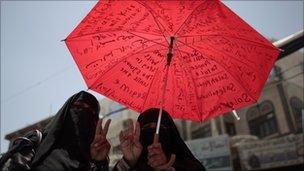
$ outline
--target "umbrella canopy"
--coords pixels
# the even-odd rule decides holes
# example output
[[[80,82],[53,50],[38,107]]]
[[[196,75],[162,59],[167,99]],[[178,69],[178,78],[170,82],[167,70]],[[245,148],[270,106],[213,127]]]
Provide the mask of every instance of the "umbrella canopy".
[[[190,1],[104,1],[98,2],[90,12],[68,37],[65,41],[89,88],[106,96],[136,111],[141,112],[152,107],[163,108],[176,118],[188,119],[198,121],[206,120],[232,110],[246,106],[256,102],[279,53],[277,48],[218,0]],[[161,92],[165,84],[165,94]]]

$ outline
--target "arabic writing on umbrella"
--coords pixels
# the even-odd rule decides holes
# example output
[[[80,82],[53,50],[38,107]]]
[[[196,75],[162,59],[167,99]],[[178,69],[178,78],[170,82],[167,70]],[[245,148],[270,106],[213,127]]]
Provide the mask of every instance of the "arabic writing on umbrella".
[[[177,118],[201,121],[256,102],[279,52],[272,44],[219,1],[213,1],[99,1],[93,9],[66,39],[66,43],[89,88],[102,94],[134,110],[140,112],[153,107],[160,107],[161,90],[164,76],[168,79],[164,101],[164,109]],[[165,69],[170,37],[174,37],[173,56],[167,75]]]

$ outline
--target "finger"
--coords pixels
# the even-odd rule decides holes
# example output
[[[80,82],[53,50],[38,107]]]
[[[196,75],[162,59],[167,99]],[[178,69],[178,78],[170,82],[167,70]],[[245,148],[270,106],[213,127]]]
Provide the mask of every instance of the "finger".
[[[127,130],[128,134],[133,134],[134,130],[133,120],[132,119],[128,119],[128,129]]]
[[[175,154],[171,154],[171,158],[170,158],[169,162],[156,168],[156,169],[161,170],[162,170],[166,169],[170,167],[174,164],[176,157],[176,155]]]
[[[154,155],[155,155],[154,148],[152,147],[149,148],[149,146],[147,150],[148,150],[148,157],[150,157]]]
[[[105,142],[99,143],[95,143],[93,147],[96,149],[99,149],[107,144],[106,141]]]
[[[99,137],[101,136],[95,135],[93,142],[90,144],[94,144],[99,141],[100,141],[101,138]]]
[[[161,146],[160,143],[156,143],[158,144],[151,144],[149,147],[148,145],[148,150],[151,149],[149,150],[155,149],[159,149],[160,148],[161,150]]]
[[[107,120],[105,125],[103,131],[104,136],[106,136],[109,128],[110,122],[111,124],[111,119]]]
[[[128,137],[126,133],[127,132],[121,131],[119,137],[121,145],[125,145],[128,139]]]
[[[158,145],[154,145],[152,149],[154,150],[152,150],[154,154],[164,154],[164,153],[160,144]]]
[[[148,149],[153,149],[154,148],[154,144],[152,144],[148,146]]]
[[[150,157],[161,154],[159,153],[160,152],[156,150],[152,148],[153,149],[148,150],[148,156]]]
[[[123,133],[124,132],[120,131],[119,135],[119,139],[121,143],[123,140],[123,136],[124,138]]]
[[[159,143],[154,143],[156,144],[152,144],[151,143],[150,148],[157,149],[161,149],[161,144]]]
[[[157,143],[152,146],[155,148],[160,148],[161,150],[161,143]]]
[[[140,133],[140,126],[139,122],[136,122],[135,129],[135,138],[134,136],[135,141],[139,141]]]
[[[142,146],[140,142],[139,141],[135,141],[134,144],[137,148],[142,149]]]
[[[167,161],[162,160],[159,156],[156,156],[149,159],[149,164],[153,167],[155,167],[160,166],[160,165],[165,163]]]
[[[153,144],[159,143],[159,134],[156,134],[155,132],[153,140]]]
[[[98,135],[99,134],[101,129],[102,129],[102,121],[104,120],[100,119],[99,119],[96,127],[95,134],[95,138],[97,134]]]
[[[103,145],[93,149],[95,153],[99,154],[100,156],[100,153],[108,153],[111,147],[109,144],[105,144]]]
[[[156,160],[152,162],[151,162],[150,166],[154,168],[157,167],[162,166],[160,165],[164,164],[164,162],[160,160]]]
[[[105,141],[100,141],[102,142],[97,142],[93,144],[94,149],[95,148],[99,148],[99,147],[104,145],[105,144],[109,142]]]
[[[99,151],[100,151],[100,153],[104,152],[108,153],[110,150],[111,149],[111,145],[108,143],[105,144],[96,150]]]
[[[97,150],[99,150],[105,148],[103,149],[110,147],[111,146],[108,141],[105,141],[105,142],[98,144],[99,145],[94,148]]]
[[[162,148],[160,143],[156,144],[153,146],[153,148],[154,150],[160,153],[162,153]]]

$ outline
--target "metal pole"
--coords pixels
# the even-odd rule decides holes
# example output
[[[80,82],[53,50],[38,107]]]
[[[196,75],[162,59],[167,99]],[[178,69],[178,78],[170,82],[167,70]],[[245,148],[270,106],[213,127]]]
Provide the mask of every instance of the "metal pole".
[[[164,81],[164,85],[162,91],[162,95],[160,101],[160,107],[158,119],[157,124],[156,130],[156,134],[159,135],[159,131],[161,122],[162,113],[164,102],[165,95],[167,84],[169,67],[173,56],[173,44],[175,37],[170,37],[170,42],[169,49],[167,55],[167,63],[165,67],[166,72],[165,70]]]

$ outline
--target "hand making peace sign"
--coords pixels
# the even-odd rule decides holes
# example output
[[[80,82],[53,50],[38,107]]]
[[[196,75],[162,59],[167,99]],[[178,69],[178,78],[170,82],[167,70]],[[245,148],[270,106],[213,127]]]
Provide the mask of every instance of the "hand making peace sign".
[[[121,131],[119,137],[121,145],[121,149],[124,157],[130,165],[134,166],[136,163],[141,153],[143,147],[142,146],[139,140],[140,132],[140,126],[138,122],[136,122],[135,127],[134,129],[133,121],[130,119],[128,122],[128,129],[124,131]]]
[[[109,127],[111,120],[107,120],[103,129],[102,125],[103,119],[100,119],[97,124],[96,128],[95,137],[92,143],[91,142],[90,154],[91,152],[91,157],[93,160],[100,161],[105,160],[108,155],[109,151],[111,147],[109,143],[106,138],[106,137]]]

